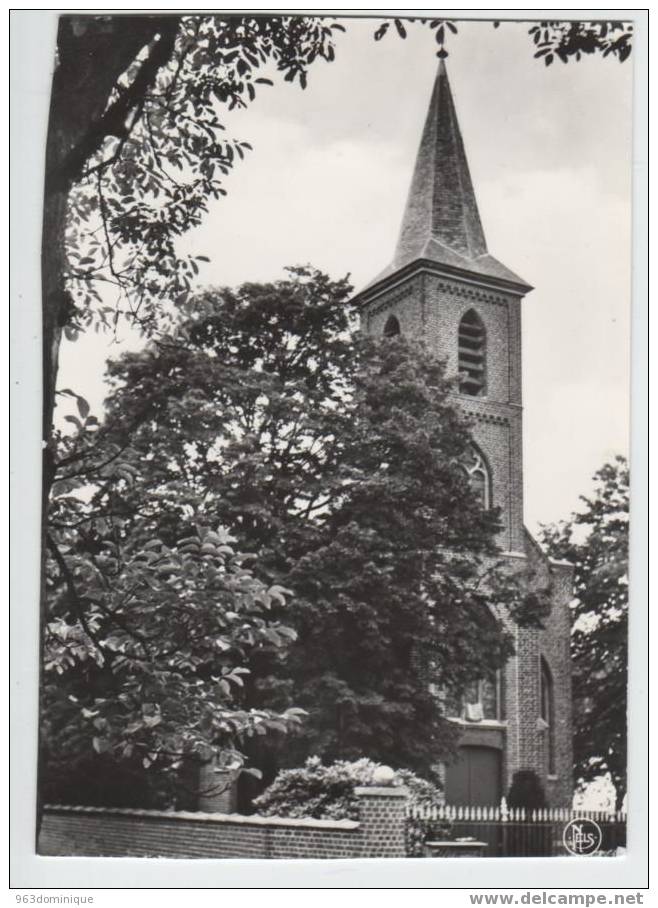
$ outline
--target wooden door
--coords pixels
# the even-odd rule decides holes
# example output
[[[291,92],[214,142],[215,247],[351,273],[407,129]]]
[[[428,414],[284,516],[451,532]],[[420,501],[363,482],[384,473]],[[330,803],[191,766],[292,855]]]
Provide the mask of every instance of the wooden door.
[[[446,767],[446,803],[454,805],[489,806],[499,806],[502,794],[501,779],[501,752],[495,748],[476,746],[464,746],[459,749],[457,760]]]
[[[502,793],[502,762],[501,753],[498,749],[480,746],[464,746],[459,749],[457,761],[446,767],[446,802],[451,805],[475,806],[499,806]],[[453,837],[469,836],[486,843],[486,856],[497,856],[501,854],[501,843],[498,826],[494,824],[464,820],[456,820],[453,824]]]

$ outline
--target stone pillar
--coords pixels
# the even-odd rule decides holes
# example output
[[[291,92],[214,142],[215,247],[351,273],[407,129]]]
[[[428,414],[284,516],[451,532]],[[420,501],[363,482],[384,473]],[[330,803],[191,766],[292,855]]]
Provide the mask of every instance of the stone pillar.
[[[217,767],[213,761],[200,765],[199,772],[199,792],[197,809],[202,812],[209,813],[222,813],[227,814],[236,812],[237,802],[237,789],[235,772]]]
[[[400,787],[359,787],[354,790],[359,802],[359,820],[361,825],[362,843],[361,858],[406,858],[405,839],[406,811],[408,796],[407,788]]]

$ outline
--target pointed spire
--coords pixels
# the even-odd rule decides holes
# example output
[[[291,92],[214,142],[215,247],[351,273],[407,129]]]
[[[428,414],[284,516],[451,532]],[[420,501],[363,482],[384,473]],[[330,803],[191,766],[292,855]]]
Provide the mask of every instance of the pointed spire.
[[[360,291],[358,297],[368,294],[384,281],[392,280],[399,271],[419,263],[434,265],[452,274],[473,274],[524,294],[533,288],[488,252],[448,79],[445,62],[441,58],[418,153],[394,259],[376,278]]]
[[[395,256],[395,264],[399,266],[415,258],[426,257],[426,247],[432,240],[469,260],[487,254],[487,248],[447,74],[445,62],[441,59],[419,148]]]

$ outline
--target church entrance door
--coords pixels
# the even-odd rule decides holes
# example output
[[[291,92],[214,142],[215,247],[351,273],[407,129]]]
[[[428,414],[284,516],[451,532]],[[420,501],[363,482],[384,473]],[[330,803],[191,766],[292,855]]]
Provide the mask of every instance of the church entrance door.
[[[501,752],[495,748],[471,745],[460,747],[457,760],[446,767],[446,802],[451,805],[496,806],[500,804],[502,794],[501,781]]]

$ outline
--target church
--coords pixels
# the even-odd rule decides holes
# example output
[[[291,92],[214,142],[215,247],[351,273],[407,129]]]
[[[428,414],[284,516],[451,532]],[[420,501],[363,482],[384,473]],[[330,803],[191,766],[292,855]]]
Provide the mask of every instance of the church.
[[[552,609],[541,630],[514,626],[515,654],[495,679],[473,684],[451,716],[461,733],[457,760],[443,767],[446,801],[458,805],[498,805],[517,771],[530,770],[539,775],[549,806],[570,807],[573,793],[572,764],[572,720],[569,603],[572,597],[572,565],[547,559],[524,525],[521,311],[524,298],[534,288],[488,252],[444,60],[440,60],[393,260],[357,297],[363,329],[375,335],[403,334],[423,340],[447,363],[447,374],[459,377],[454,399],[474,421],[472,455],[464,466],[485,507],[500,507],[502,527],[498,544],[511,569],[528,566],[538,587],[551,587]]]

